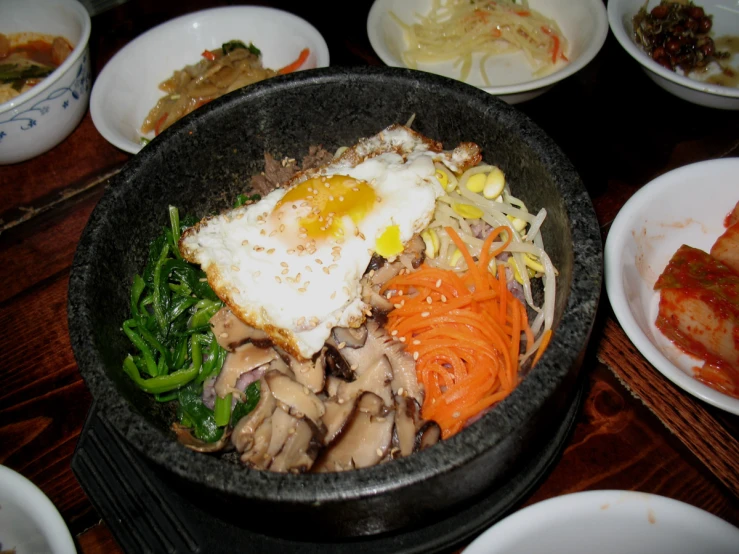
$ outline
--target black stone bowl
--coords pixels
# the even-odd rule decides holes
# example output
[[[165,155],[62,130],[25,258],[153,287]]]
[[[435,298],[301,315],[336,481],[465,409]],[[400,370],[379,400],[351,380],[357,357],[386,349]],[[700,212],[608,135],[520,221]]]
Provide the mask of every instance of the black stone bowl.
[[[102,415],[181,492],[185,491],[217,512],[263,532],[327,540],[389,532],[437,519],[489,491],[512,475],[544,440],[571,404],[580,363],[595,317],[602,279],[602,247],[592,204],[577,173],[555,143],[522,113],[477,88],[431,74],[395,68],[329,68],[273,78],[222,97],[177,123],[136,155],[111,182],[91,216],[79,244],[71,274],[68,301],[71,342],[81,372]],[[559,272],[556,297],[555,334],[542,359],[509,397],[484,417],[454,437],[420,453],[375,467],[342,473],[293,475],[250,470],[210,455],[194,453],[180,445],[170,430],[172,411],[140,391],[122,371],[122,360],[132,347],[120,329],[129,312],[129,294],[133,276],[144,267],[148,243],[166,224],[169,204],[199,216],[228,207],[252,176],[263,169],[263,152],[300,159],[311,145],[321,144],[330,150],[374,134],[393,122],[403,123],[415,113],[414,129],[452,148],[462,141],[473,141],[482,146],[485,161],[503,167],[514,194],[523,199],[532,212],[546,207],[548,215],[542,230],[547,250]]]

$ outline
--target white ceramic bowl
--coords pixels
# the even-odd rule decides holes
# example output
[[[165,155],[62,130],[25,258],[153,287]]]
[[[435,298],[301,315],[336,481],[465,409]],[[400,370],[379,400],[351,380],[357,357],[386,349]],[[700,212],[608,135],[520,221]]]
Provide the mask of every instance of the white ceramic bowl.
[[[630,339],[650,363],[671,381],[693,395],[713,405],[739,415],[739,400],[706,386],[693,377],[693,367],[702,365],[701,361],[683,353],[655,327],[655,322],[658,311],[659,293],[653,290],[654,284],[677,249],[684,244],[709,251],[714,242],[725,230],[723,226],[724,218],[739,200],[739,158],[728,158],[691,164],[661,175],[642,188],[627,201],[612,224],[605,246],[605,277],[607,293],[617,319]]]
[[[739,530],[719,517],[691,505],[658,495],[620,490],[593,490],[559,496],[534,504],[514,513],[491,527],[469,545],[463,554],[665,554],[693,554],[701,552],[716,554],[736,554],[739,543]]]
[[[569,43],[565,53],[569,60],[552,73],[541,77],[535,77],[522,52],[489,57],[484,66],[492,86],[486,86],[479,68],[479,58],[475,58],[467,82],[503,99],[510,104],[522,102],[536,97],[547,91],[555,84],[580,70],[594,58],[604,44],[608,30],[606,10],[601,0],[530,0],[529,4],[531,8],[556,21]],[[416,14],[426,15],[430,12],[433,0],[406,0],[399,2],[392,0],[375,0],[367,19],[367,31],[372,48],[385,64],[396,67],[406,67],[401,54],[407,47],[404,30],[390,14],[391,11],[406,24],[416,23]],[[460,71],[451,61],[431,64],[420,64],[417,69],[459,79]]]
[[[107,63],[94,85],[91,98],[91,113],[94,124],[104,138],[119,148],[131,153],[137,153],[142,147],[140,127],[149,112],[164,93],[157,86],[179,68],[198,62],[204,49],[217,49],[225,42],[238,39],[247,43],[251,42],[261,50],[263,66],[276,69],[293,62],[304,48],[310,48],[310,54],[301,69],[329,66],[329,53],[325,40],[311,24],[293,14],[272,8],[249,6],[236,6],[210,9],[192,13],[170,20],[142,34],[123,48]]]
[[[55,506],[43,492],[25,477],[5,466],[0,465],[0,548],[4,551],[14,549],[16,554],[76,554],[76,549],[73,540],[65,523]]]
[[[91,82],[88,43],[91,26],[90,18],[84,6],[75,0],[1,0],[0,5],[0,32],[5,34],[27,32],[64,36],[75,46],[73,51],[60,67],[33,88],[7,102],[0,104],[0,164],[9,164],[25,161],[49,150],[61,142],[75,129],[87,110]]]
[[[644,0],[610,0],[608,4],[608,19],[611,30],[618,41],[629,55],[641,64],[644,71],[655,83],[671,94],[695,104],[709,107],[732,110],[739,109],[739,88],[711,84],[681,75],[660,65],[648,55],[634,42],[632,18],[644,4]],[[706,14],[713,15],[713,23],[712,34],[714,38],[721,36],[736,35],[739,28],[739,4],[733,1],[733,7],[725,0],[701,0],[695,4],[703,7]],[[739,56],[735,55],[728,60],[728,65],[739,73]],[[649,0],[648,10],[659,4],[659,0]]]

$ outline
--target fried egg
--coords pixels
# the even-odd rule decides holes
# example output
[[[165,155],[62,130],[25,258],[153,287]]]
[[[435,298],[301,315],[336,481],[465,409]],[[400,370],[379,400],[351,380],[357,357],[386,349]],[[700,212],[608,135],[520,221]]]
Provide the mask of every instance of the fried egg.
[[[442,151],[441,145],[397,124],[355,145],[325,166],[298,174],[282,187],[274,190],[259,201],[204,220],[183,234],[180,243],[181,254],[190,262],[200,264],[216,294],[246,323],[267,332],[276,344],[301,359],[308,359],[321,349],[334,326],[359,327],[370,312],[368,306],[362,301],[360,281],[374,253],[392,260],[403,251],[404,245],[429,224],[433,216],[436,200],[444,191],[436,176],[435,160],[459,172],[480,162],[479,147],[466,142],[453,151]]]

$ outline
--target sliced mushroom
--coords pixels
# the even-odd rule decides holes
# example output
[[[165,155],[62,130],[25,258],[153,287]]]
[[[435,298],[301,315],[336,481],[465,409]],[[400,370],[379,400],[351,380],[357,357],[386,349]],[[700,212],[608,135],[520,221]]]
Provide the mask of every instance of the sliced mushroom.
[[[416,430],[420,420],[420,408],[413,398],[395,395],[396,408],[395,427],[393,438],[393,445],[398,451],[394,450],[394,457],[403,457],[408,456],[413,453],[416,448]]]
[[[364,371],[361,376],[351,383],[342,383],[338,388],[337,393],[337,397],[344,402],[348,402],[359,396],[364,392],[372,392],[383,400],[386,406],[393,406],[392,391],[390,384],[393,376],[390,362],[386,356],[382,356],[371,366]]]
[[[269,468],[271,471],[301,473],[310,470],[319,451],[320,443],[316,437],[315,428],[310,424],[309,420],[301,419],[295,421],[294,427],[292,427],[288,437],[279,453],[275,456]]]
[[[211,317],[210,322],[214,335],[220,346],[230,351],[234,350],[239,346],[249,341],[257,342],[259,346],[268,346],[268,344],[262,344],[270,341],[269,335],[265,332],[248,325],[241,321],[228,307],[222,308]]]
[[[316,362],[316,366],[322,370],[326,375],[337,377],[342,380],[350,382],[356,380],[356,374],[341,354],[338,349],[331,344],[325,344],[321,350]]]
[[[325,393],[329,398],[337,396],[338,389],[341,384],[346,382],[342,379],[327,374],[326,381]]]
[[[301,361],[287,353],[290,367],[297,382],[305,386],[314,393],[319,393],[324,389],[326,373],[325,375],[324,367],[316,362],[309,360]]]
[[[375,310],[381,313],[386,313],[392,310],[394,307],[393,303],[374,289],[370,282],[362,278],[361,285],[361,300],[370,306]]]
[[[350,421],[332,444],[324,450],[312,469],[317,472],[326,472],[339,471],[373,466],[380,462],[388,454],[391,444],[394,421],[394,411],[388,411],[381,399],[372,393],[366,391],[358,400]]]
[[[357,328],[341,327],[334,327],[332,331],[333,339],[337,345],[343,345],[342,348],[344,347],[354,349],[362,347],[366,342],[368,334],[368,331],[365,325],[363,325]]]
[[[221,450],[226,446],[229,441],[230,435],[230,431],[226,430],[218,441],[210,443],[197,438],[192,434],[191,429],[176,422],[171,427],[175,433],[179,442],[189,449],[199,452],[208,453],[216,452]]]
[[[341,401],[337,398],[330,398],[324,402],[325,410],[322,420],[326,428],[326,432],[324,438],[324,444],[330,444],[339,434],[348,422],[355,408],[356,400],[347,401]],[[413,435],[415,440],[415,428]]]
[[[222,368],[217,378],[215,385],[215,393],[222,398],[235,391],[235,386],[238,379],[242,374],[269,363],[278,357],[277,352],[272,348],[260,348],[251,343],[247,343],[239,347],[234,351],[227,355]]]
[[[420,451],[436,444],[441,438],[441,427],[434,421],[426,421],[419,430],[416,438],[417,450]]]
[[[267,453],[271,441],[272,433],[272,417],[270,416],[263,420],[252,435],[250,437],[251,441],[248,447],[243,453],[241,457],[241,462],[250,467],[257,469],[267,469],[272,459]]]
[[[319,429],[324,430],[321,418],[325,412],[325,408],[322,401],[305,386],[300,384],[287,376],[277,371],[269,371],[265,376],[273,397],[282,405],[287,408],[288,412],[296,417],[306,417],[312,421]]]
[[[260,382],[260,398],[254,409],[235,424],[231,437],[232,443],[239,452],[244,452],[250,448],[255,439],[254,435],[257,430],[267,418],[270,418],[276,407],[276,403],[271,393],[268,385],[265,379],[261,377]]]
[[[294,428],[298,420],[279,407],[277,407],[272,416],[272,430],[270,443],[266,452],[266,455],[273,458],[280,452],[291,433],[294,433]]]

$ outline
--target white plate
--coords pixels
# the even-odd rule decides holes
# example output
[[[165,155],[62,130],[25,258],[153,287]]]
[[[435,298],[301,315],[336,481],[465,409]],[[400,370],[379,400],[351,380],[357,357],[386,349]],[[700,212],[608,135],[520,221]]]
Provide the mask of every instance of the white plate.
[[[464,550],[464,554],[691,554],[701,553],[722,554],[736,554],[739,544],[739,529],[714,515],[688,504],[657,495],[629,491],[602,490],[581,492],[560,496],[537,503],[512,514],[487,530]]]
[[[704,401],[735,414],[739,414],[739,400],[710,388],[693,378],[693,367],[702,365],[702,361],[683,353],[656,328],[655,323],[658,310],[659,293],[653,290],[654,284],[677,249],[684,244],[709,251],[714,242],[725,230],[723,226],[724,219],[739,200],[739,157],[695,163],[673,170],[655,179],[632,196],[616,217],[609,232],[605,248],[605,277],[607,293],[616,316],[627,335],[650,363],[675,384]]]
[[[687,101],[703,106],[734,110],[739,109],[739,88],[710,84],[697,79],[684,76],[661,66],[650,57],[634,42],[632,18],[644,4],[644,0],[610,0],[608,4],[608,19],[610,28],[619,43],[635,60],[639,62],[649,78],[666,91]],[[735,0],[702,0],[693,3],[704,8],[706,15],[713,15],[712,37],[717,38],[723,36],[736,36],[739,29],[739,3]],[[739,71],[739,56],[735,54],[725,63],[735,71]],[[648,0],[648,10],[659,4],[659,0]]]
[[[529,4],[531,8],[556,21],[568,41],[568,47],[565,52],[570,63],[559,62],[560,66],[554,72],[542,77],[535,77],[523,53],[506,54],[490,57],[484,66],[492,86],[486,86],[479,68],[479,58],[475,58],[467,82],[503,99],[507,102],[513,104],[531,99],[549,90],[553,85],[580,70],[594,58],[604,44],[608,31],[606,10],[601,0],[530,0]],[[402,58],[402,52],[407,46],[403,29],[390,14],[391,11],[402,21],[408,24],[416,23],[416,14],[427,15],[432,7],[432,0],[375,0],[368,16],[367,31],[371,46],[385,64],[396,67],[407,67]],[[417,69],[459,79],[460,69],[451,62],[420,64]]]
[[[0,547],[4,550],[15,549],[15,554],[76,554],[74,542],[64,521],[54,505],[45,494],[28,479],[7,467],[0,465]]]
[[[204,49],[216,49],[229,40],[239,40],[256,45],[262,52],[262,62],[265,67],[277,69],[293,62],[304,48],[310,48],[310,54],[301,69],[327,67],[329,63],[328,47],[320,33],[308,22],[290,13],[272,8],[249,6],[236,6],[210,9],[188,14],[166,22],[144,33],[128,44],[108,62],[94,84],[90,102],[91,115],[95,126],[105,139],[125,151],[136,154],[142,147],[140,128],[146,116],[163,94],[157,86],[179,68],[198,62]]]

